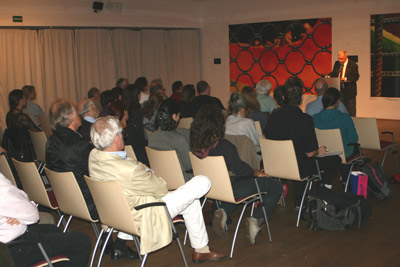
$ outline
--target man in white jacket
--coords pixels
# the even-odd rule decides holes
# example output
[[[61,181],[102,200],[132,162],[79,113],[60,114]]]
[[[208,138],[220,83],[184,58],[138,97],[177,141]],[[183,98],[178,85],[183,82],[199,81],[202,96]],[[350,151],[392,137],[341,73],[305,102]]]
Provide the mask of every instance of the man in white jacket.
[[[38,224],[39,216],[38,210],[35,204],[31,202],[25,192],[14,186],[4,175],[0,173],[0,194],[2,199],[0,202],[0,242],[7,243],[16,240],[22,240],[35,241],[30,245],[16,245],[9,248],[11,254],[14,260],[16,266],[30,266],[44,259],[36,243],[40,242],[50,258],[61,254],[66,256],[71,260],[65,263],[63,266],[87,266],[88,259],[90,252],[90,241],[87,235],[79,232],[75,232],[61,233],[60,229],[54,225]]]

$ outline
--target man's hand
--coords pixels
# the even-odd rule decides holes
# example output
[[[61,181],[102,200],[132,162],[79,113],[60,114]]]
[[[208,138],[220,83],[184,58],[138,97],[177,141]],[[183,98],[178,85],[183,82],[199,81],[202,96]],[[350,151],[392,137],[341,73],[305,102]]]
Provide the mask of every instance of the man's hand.
[[[259,170],[254,170],[254,176],[259,177],[270,177],[268,174],[263,171]]]
[[[11,225],[19,225],[20,223],[20,221],[14,218],[8,218],[7,221],[8,224]]]

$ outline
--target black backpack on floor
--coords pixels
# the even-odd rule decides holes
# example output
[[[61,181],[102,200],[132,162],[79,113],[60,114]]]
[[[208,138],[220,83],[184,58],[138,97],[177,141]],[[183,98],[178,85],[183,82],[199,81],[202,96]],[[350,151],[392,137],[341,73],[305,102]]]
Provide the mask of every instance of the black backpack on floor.
[[[349,192],[334,192],[322,186],[317,188],[309,193],[309,207],[313,207],[317,210],[313,215],[310,208],[310,215],[311,221],[309,225],[310,230],[322,229],[329,230],[346,230],[355,227],[360,227],[361,222],[367,220],[371,215],[371,209],[368,202],[361,196],[357,196]]]
[[[392,195],[392,186],[389,179],[381,165],[378,163],[371,163],[373,164],[366,163],[364,167],[364,171],[368,176],[368,188],[370,193],[375,197],[381,200],[384,200]]]

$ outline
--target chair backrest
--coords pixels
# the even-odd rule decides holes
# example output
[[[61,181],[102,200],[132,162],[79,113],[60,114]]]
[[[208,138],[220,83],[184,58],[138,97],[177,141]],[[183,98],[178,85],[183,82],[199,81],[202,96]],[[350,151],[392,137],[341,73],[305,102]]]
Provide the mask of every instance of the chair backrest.
[[[333,152],[337,152],[341,151],[342,152],[339,156],[341,157],[342,161],[342,163],[346,163],[346,158],[344,152],[344,148],[341,134],[340,129],[318,129],[316,128],[315,130],[319,146],[326,146],[329,151]]]
[[[261,128],[261,124],[260,121],[254,121],[255,127],[257,132],[259,136],[260,137],[264,137],[264,135]]]
[[[38,132],[30,131],[29,129],[29,132],[32,142],[36,155],[37,160],[44,162],[46,161],[45,157],[46,145],[47,139],[46,134],[42,131]]]
[[[193,118],[191,117],[186,117],[188,118],[184,118],[180,119],[179,123],[177,127],[177,128],[181,128],[190,129],[191,125],[192,121],[193,123]]]
[[[380,140],[378,128],[376,118],[360,118],[352,117],[358,136],[358,142],[362,148],[376,150],[381,150]]]
[[[126,145],[124,146],[124,150],[127,154],[127,158],[128,157],[132,159],[137,160],[136,156],[133,149],[131,145]]]
[[[89,188],[96,206],[100,219],[101,223],[127,233],[139,236],[139,234],[126,198],[118,181],[103,181],[91,178],[85,175],[84,178]]]
[[[223,137],[233,144],[236,148],[238,153],[241,160],[245,162],[254,169],[260,169],[260,161],[257,155],[257,152],[252,141],[251,142],[250,138],[244,135],[226,135]]]
[[[52,128],[50,124],[49,116],[47,115],[43,115],[45,116],[38,116],[38,119],[40,123],[41,127],[41,128],[45,134],[48,139],[52,134]]]
[[[17,186],[14,176],[7,160],[6,156],[4,155],[0,155],[0,171],[6,178],[10,180],[13,185]]]
[[[209,156],[203,159],[200,159],[189,151],[189,155],[193,170],[194,176],[200,175],[204,175],[208,177],[211,181],[212,186],[206,197],[226,202],[235,203],[235,200],[229,175],[223,156]]]
[[[168,190],[174,190],[186,183],[185,182],[180,163],[175,150],[162,151],[153,149],[146,146],[145,148],[147,154],[151,169],[153,170],[156,175],[162,177],[167,184]]]
[[[296,156],[292,140],[274,140],[264,139],[260,138],[260,144],[265,172],[271,176],[281,178],[300,181],[301,179]]]
[[[86,203],[79,186],[73,173],[71,172],[56,172],[49,169],[45,167],[45,172],[49,180],[53,190],[59,207],[62,212],[69,215],[93,222],[98,221],[92,219],[88,210]]]
[[[23,162],[13,159],[12,160],[17,172],[22,185],[23,189],[27,194],[31,200],[43,206],[53,209],[58,209],[58,206],[51,203],[45,187],[34,162]]]

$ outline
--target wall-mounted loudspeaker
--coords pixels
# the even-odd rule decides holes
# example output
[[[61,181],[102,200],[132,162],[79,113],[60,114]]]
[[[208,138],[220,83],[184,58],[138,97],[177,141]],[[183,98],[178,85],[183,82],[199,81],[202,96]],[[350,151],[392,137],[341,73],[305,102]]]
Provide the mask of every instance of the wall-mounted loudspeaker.
[[[93,4],[92,9],[93,7],[94,12],[96,13],[100,12],[103,8],[104,3],[102,2],[94,1]]]

